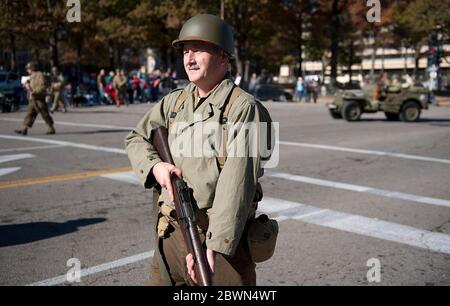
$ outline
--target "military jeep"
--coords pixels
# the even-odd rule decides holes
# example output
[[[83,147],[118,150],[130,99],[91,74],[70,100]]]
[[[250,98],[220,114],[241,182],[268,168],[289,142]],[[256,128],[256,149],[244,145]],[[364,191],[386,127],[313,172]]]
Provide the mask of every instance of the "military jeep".
[[[333,102],[328,105],[331,117],[335,119],[344,119],[348,121],[358,121],[363,113],[374,113],[381,111],[385,113],[387,120],[392,121],[401,120],[405,122],[414,122],[419,120],[422,110],[427,109],[430,97],[429,89],[415,86],[407,88],[403,87],[380,89],[375,85],[366,85],[363,89],[355,90],[340,90],[335,94]]]

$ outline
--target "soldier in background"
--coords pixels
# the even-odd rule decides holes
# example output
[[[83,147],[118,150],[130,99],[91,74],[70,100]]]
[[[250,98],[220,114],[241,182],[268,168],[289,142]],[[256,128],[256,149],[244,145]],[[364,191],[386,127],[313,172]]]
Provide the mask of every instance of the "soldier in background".
[[[108,100],[109,97],[105,94],[105,88],[106,82],[105,77],[106,77],[104,69],[101,69],[97,77],[97,83],[99,98],[99,102],[103,102],[104,100]]]
[[[51,84],[50,90],[53,97],[53,105],[50,111],[52,113],[57,110],[57,109],[60,105],[61,108],[63,113],[66,113],[67,111],[66,107],[64,103],[61,98],[61,94],[63,90],[65,81],[64,77],[57,67],[53,67],[52,69]]]
[[[318,97],[320,89],[319,77],[314,77],[314,79],[311,83],[311,92],[314,104],[318,103],[317,102]]]
[[[117,70],[116,76],[114,77],[113,82],[113,88],[116,92],[115,100],[117,108],[118,107],[120,107],[120,100],[123,100],[127,107],[128,106],[127,91],[127,78],[125,74],[124,70]]]
[[[398,76],[397,75],[393,75],[392,80],[388,86],[387,89],[388,92],[393,93],[398,93],[401,91],[402,87],[402,85],[400,81]]]
[[[47,87],[45,82],[45,78],[42,72],[38,71],[36,64],[31,62],[26,65],[26,69],[30,77],[30,81],[25,84],[27,91],[27,95],[29,103],[26,115],[24,119],[23,125],[22,129],[15,130],[16,133],[23,135],[27,135],[28,128],[31,128],[39,112],[49,128],[47,132],[48,135],[55,134],[54,122],[48,111],[48,108],[45,100],[47,92]]]

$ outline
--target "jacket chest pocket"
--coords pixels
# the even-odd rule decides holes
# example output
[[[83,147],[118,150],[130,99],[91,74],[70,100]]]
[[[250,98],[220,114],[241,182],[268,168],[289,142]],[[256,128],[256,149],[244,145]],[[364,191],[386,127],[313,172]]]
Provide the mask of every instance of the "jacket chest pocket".
[[[179,157],[204,157],[209,158],[217,156],[220,145],[221,137],[221,126],[219,123],[220,110],[210,104],[205,106],[202,112],[192,112],[192,109],[182,109],[177,115],[172,125],[169,137],[169,141],[172,153]]]

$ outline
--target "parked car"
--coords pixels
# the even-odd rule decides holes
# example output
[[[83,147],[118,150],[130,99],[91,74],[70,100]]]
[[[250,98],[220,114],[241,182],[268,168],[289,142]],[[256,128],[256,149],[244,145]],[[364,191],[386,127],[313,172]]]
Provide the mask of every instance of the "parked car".
[[[19,75],[13,72],[0,71],[0,106],[2,112],[9,112],[14,111],[19,109],[21,101],[24,99],[24,93],[22,85],[20,79]]]
[[[269,100],[282,102],[291,101],[293,97],[292,94],[284,90],[279,86],[272,84],[260,84],[262,85],[257,85],[255,91],[255,96],[258,100],[265,101]]]

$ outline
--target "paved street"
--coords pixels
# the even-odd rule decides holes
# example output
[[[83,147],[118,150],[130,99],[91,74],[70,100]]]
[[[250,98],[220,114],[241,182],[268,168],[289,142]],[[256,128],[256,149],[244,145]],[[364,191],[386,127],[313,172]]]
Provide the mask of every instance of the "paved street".
[[[279,219],[280,225],[279,238],[274,258],[257,266],[258,285],[369,285],[368,273],[370,260],[380,261],[381,280],[370,284],[389,285],[450,285],[450,107],[434,107],[423,113],[419,123],[388,122],[382,113],[364,116],[361,122],[352,123],[331,119],[324,105],[285,103],[266,103],[274,120],[280,123],[280,152],[278,168],[268,170],[262,181],[265,196],[259,210]],[[151,208],[152,194],[141,187],[131,172],[123,141],[128,132],[152,105],[143,104],[117,109],[112,106],[73,109],[67,114],[55,113],[57,135],[45,136],[46,127],[41,118],[24,138],[12,132],[21,125],[25,112],[0,114],[0,285],[145,285],[148,279],[149,265],[154,247]],[[76,258],[81,262],[82,274],[80,283],[67,283],[67,260]]]

